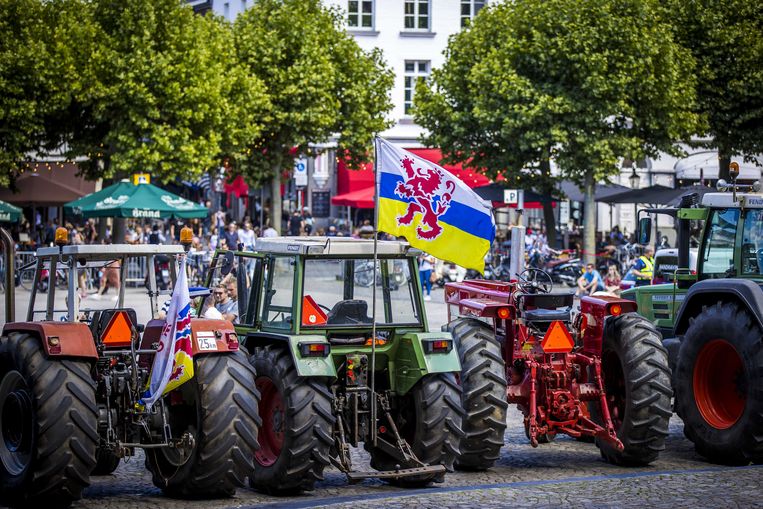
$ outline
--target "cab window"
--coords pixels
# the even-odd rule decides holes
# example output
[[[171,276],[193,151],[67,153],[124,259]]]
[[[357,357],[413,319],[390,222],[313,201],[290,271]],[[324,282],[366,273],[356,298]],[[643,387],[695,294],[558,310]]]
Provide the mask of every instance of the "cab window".
[[[281,256],[271,258],[268,264],[266,288],[264,293],[263,318],[263,327],[292,330],[292,322],[293,299],[295,258]]]
[[[702,267],[701,274],[712,278],[727,277],[730,270],[734,270],[735,242],[736,231],[741,209],[731,208],[729,209],[721,209],[713,212],[709,228],[706,235],[706,239],[702,256]]]
[[[741,254],[742,258],[742,273],[745,275],[759,275],[763,274],[763,209],[748,209],[744,215],[743,234]]]

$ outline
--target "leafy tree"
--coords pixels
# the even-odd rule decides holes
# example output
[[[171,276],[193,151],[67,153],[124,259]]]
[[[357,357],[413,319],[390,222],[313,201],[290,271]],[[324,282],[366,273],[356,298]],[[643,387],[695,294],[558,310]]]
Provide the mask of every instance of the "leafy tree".
[[[763,2],[748,0],[702,0],[687,2],[680,0],[669,0],[667,4],[675,30],[675,38],[690,50],[696,60],[697,90],[697,111],[707,120],[707,141],[696,145],[719,149],[720,178],[729,179],[728,170],[731,155],[741,153],[749,159],[763,151],[763,37]]]
[[[351,166],[368,159],[373,135],[391,125],[383,116],[391,107],[388,92],[393,82],[393,75],[383,62],[380,51],[364,52],[344,30],[340,12],[323,7],[321,0],[258,0],[253,7],[237,17],[234,26],[234,44],[241,62],[250,74],[259,78],[266,84],[272,107],[261,134],[253,138],[246,152],[233,160],[233,169],[252,183],[270,182],[273,196],[271,218],[273,228],[280,229],[281,223],[280,187],[282,172],[293,167],[295,156],[308,152],[310,144],[326,142],[336,136],[338,157],[347,159]]]
[[[49,118],[65,113],[75,91],[81,89],[84,77],[72,71],[79,58],[80,43],[91,30],[87,17],[83,15],[84,6],[81,1],[0,0],[0,185],[8,185],[23,168],[31,152],[42,152],[57,145],[49,136]]]
[[[492,179],[502,175],[510,185],[535,185],[548,197],[555,190],[550,161],[556,162],[562,176],[584,185],[586,196],[586,252],[593,253],[595,236],[594,183],[616,173],[620,157],[635,159],[662,151],[675,152],[674,141],[688,138],[696,126],[696,115],[690,111],[693,98],[692,58],[674,41],[658,4],[653,0],[518,0],[484,8],[469,27],[453,37],[448,45],[444,67],[433,72],[429,82],[417,84],[415,119],[430,132],[424,139],[427,144],[441,146],[448,160],[483,169]],[[553,211],[549,202],[543,208],[550,242],[554,239]]]
[[[218,18],[198,16],[181,0],[94,0],[91,5],[97,31],[90,62],[80,62],[84,68],[94,64],[92,85],[83,89],[64,117],[58,123],[71,155],[87,155],[90,161],[83,167],[90,177],[116,177],[140,170],[148,171],[161,180],[192,178],[220,165],[223,155],[234,153],[257,134],[262,126],[260,119],[267,110],[268,104],[263,85],[255,78],[246,75],[238,65],[232,45],[230,26]]]

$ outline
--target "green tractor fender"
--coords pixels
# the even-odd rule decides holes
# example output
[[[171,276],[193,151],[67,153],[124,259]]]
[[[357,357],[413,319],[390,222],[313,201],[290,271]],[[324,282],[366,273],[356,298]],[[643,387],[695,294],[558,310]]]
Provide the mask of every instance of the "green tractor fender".
[[[446,332],[409,332],[398,338],[399,344],[393,363],[394,386],[398,394],[405,394],[425,375],[435,373],[458,373],[461,369],[459,358],[454,346],[452,335]]]
[[[337,373],[330,354],[331,346],[324,335],[294,335],[258,332],[247,334],[244,343],[249,352],[253,352],[256,346],[263,346],[268,344],[277,345],[288,349],[291,355],[299,377],[326,377],[337,378]],[[316,355],[305,356],[302,352],[310,349],[310,345],[320,345],[320,354],[316,351]]]
[[[763,329],[763,292],[760,285],[752,281],[743,279],[713,279],[697,282],[689,288],[687,295],[676,316],[674,332],[676,336],[683,335],[688,328],[690,319],[698,315],[704,306],[718,302],[736,302],[742,307],[748,310],[757,321],[759,326]]]

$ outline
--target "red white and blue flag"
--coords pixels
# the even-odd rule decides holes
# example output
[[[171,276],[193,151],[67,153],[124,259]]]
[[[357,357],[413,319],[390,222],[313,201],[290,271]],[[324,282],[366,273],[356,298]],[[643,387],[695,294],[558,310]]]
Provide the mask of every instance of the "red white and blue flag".
[[[180,263],[178,279],[174,288],[158,347],[153,363],[148,390],[143,395],[141,402],[148,409],[165,394],[171,391],[192,378],[194,374],[191,333],[191,303],[186,274],[186,261],[184,256]]]

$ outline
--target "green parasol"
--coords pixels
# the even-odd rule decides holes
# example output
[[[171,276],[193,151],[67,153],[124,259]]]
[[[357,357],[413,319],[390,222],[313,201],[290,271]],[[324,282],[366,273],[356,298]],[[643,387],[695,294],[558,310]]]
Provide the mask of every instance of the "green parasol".
[[[22,215],[22,209],[10,204],[0,200],[0,222],[17,222],[21,219]]]
[[[148,183],[136,185],[127,180],[123,180],[99,191],[68,203],[63,206],[68,213],[82,214],[85,218],[100,217],[143,218],[159,219],[176,218],[202,218],[207,216],[208,212],[207,208]]]

